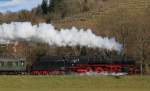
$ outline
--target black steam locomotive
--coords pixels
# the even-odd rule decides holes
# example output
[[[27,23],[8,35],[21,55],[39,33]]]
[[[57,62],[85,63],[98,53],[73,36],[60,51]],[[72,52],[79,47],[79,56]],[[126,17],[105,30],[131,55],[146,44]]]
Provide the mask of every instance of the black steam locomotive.
[[[65,74],[80,74],[93,73],[97,74],[108,73],[119,73],[134,74],[138,72],[137,67],[136,69],[135,62],[133,60],[117,59],[103,59],[100,57],[92,57],[82,56],[76,57],[78,56],[70,57],[52,57],[46,56],[48,57],[43,57],[34,63],[33,64],[31,70],[31,74],[35,74],[36,75],[41,74],[46,75],[50,74],[54,75]]]
[[[8,73],[15,74],[23,74],[42,75],[55,75],[74,74],[80,74],[93,73],[97,74],[108,73],[119,73],[134,74],[138,72],[138,70],[135,65],[135,63],[133,60],[119,59],[103,59],[100,57],[96,57],[78,56],[65,57],[51,56],[44,56],[46,57],[42,57],[34,62],[30,67],[28,67],[25,59],[23,58],[13,58],[1,57],[0,60],[0,74]]]

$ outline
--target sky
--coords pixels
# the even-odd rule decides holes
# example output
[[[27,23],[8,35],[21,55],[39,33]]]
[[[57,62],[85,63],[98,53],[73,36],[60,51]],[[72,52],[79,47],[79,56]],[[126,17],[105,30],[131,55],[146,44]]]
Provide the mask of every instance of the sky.
[[[8,11],[15,12],[16,12],[23,9],[27,10],[31,10],[32,8],[36,7],[43,2],[41,1],[43,0],[0,0],[0,12],[4,13]]]

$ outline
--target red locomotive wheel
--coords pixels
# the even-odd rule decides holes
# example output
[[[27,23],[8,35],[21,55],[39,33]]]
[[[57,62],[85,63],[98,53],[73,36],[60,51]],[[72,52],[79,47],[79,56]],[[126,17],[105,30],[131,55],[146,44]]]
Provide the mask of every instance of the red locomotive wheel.
[[[99,73],[104,71],[103,68],[99,67],[98,66],[95,70],[95,72]]]
[[[90,67],[88,67],[87,70],[87,72],[93,72],[92,68]]]
[[[50,73],[47,71],[42,71],[43,76],[44,75],[48,75]]]
[[[32,71],[32,74],[35,75],[39,75],[41,73],[38,71]]]

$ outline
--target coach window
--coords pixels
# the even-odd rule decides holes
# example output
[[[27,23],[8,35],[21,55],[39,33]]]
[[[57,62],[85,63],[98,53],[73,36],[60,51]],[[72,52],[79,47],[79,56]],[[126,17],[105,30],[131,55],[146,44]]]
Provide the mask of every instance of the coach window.
[[[0,62],[0,67],[4,66],[4,62]]]
[[[10,67],[12,67],[12,62],[7,62],[7,66]]]
[[[15,67],[18,66],[18,62],[13,62],[13,66]]]

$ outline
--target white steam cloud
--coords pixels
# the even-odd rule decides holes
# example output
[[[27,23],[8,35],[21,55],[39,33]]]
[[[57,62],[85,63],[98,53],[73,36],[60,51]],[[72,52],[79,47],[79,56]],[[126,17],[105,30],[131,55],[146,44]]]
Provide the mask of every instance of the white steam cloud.
[[[115,38],[112,38],[97,36],[89,29],[86,30],[82,29],[78,29],[74,27],[70,29],[61,29],[60,31],[55,29],[55,28],[53,25],[44,23],[41,23],[37,25],[33,25],[29,22],[13,22],[9,24],[3,23],[5,24],[0,25],[0,44],[9,42],[10,41],[17,41],[21,40],[30,41],[47,43],[51,46],[56,46],[60,47],[71,46],[69,47],[79,46],[84,47],[82,46],[93,48],[98,48],[112,50],[119,51],[119,53],[122,49],[122,45],[120,43],[116,42]]]

